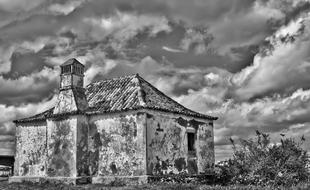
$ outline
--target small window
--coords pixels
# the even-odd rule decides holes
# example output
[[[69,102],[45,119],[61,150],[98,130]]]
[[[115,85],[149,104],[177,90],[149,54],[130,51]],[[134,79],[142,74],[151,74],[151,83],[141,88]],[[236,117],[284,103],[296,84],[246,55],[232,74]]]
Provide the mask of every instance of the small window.
[[[187,133],[188,145],[188,151],[190,152],[194,152],[195,150],[195,134],[193,133]]]

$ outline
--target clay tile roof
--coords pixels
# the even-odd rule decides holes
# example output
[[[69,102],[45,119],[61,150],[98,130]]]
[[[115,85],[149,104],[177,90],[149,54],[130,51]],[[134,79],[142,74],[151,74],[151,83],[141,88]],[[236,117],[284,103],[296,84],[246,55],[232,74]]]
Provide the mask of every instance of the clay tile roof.
[[[87,85],[85,93],[89,104],[89,108],[86,112],[86,114],[98,114],[110,112],[117,112],[130,110],[147,109],[155,110],[174,113],[186,115],[194,117],[213,120],[218,118],[193,111],[183,106],[164,94],[137,74],[133,75],[110,79],[97,82]],[[17,120],[16,122],[25,122],[27,121],[44,119],[44,118],[52,116],[53,108],[52,109],[32,117],[21,120]]]
[[[52,108],[48,110],[43,112],[30,117],[18,120],[13,121],[15,122],[21,122],[36,121],[45,121],[46,119],[47,118],[52,116],[54,108]]]

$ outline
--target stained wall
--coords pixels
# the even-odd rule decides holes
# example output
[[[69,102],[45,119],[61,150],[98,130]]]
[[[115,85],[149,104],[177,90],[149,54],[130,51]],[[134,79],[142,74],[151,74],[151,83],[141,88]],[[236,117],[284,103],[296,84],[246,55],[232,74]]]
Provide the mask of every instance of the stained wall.
[[[77,105],[74,96],[73,90],[64,90],[60,92],[57,98],[56,104],[54,110],[54,114],[67,113],[78,110],[77,109]]]
[[[47,171],[47,176],[52,177],[56,177],[60,176],[65,177],[76,177],[77,173],[76,166],[77,138],[76,133],[77,135],[77,116],[68,117],[57,120],[47,120],[47,127],[48,133],[47,140],[48,144],[47,145],[48,152],[47,165],[48,166]]]
[[[198,121],[194,119],[170,114],[153,112],[147,114],[147,158],[147,174],[152,175],[179,174],[185,173],[190,174],[197,174],[205,172],[206,169],[212,169],[214,162],[213,132],[213,127],[206,122]],[[188,151],[188,145],[187,132],[191,131],[195,133],[195,150],[194,155]]]
[[[77,117],[77,139],[76,143],[77,145],[76,160],[77,176],[89,176],[88,155],[88,129],[89,127],[88,122],[88,118],[85,116],[81,115]]]
[[[90,119],[89,134],[89,152],[90,174],[96,176],[138,176],[146,174],[146,142],[145,127],[146,115],[142,113],[137,113],[133,114],[129,114],[125,115],[121,114],[94,116]]]
[[[16,128],[16,153],[14,167],[14,176],[45,176],[46,166],[47,153],[46,144],[47,143],[46,138],[46,122],[38,122],[40,123],[35,123],[19,124]]]
[[[94,115],[89,117],[81,115],[71,116],[66,116],[56,119],[48,119],[47,122],[22,124],[19,125],[16,130],[16,138],[17,142],[16,147],[15,176],[37,176],[60,177],[97,176],[134,176],[172,174],[179,174],[183,173],[194,174],[203,173],[214,168],[214,141],[212,121],[200,120],[173,114],[152,111],[147,113],[139,112],[129,112],[121,114],[116,114]],[[193,154],[188,151],[188,132],[195,133],[195,152]]]
[[[214,146],[214,141],[213,122],[208,122],[210,123],[206,123],[198,125],[197,138],[197,153],[198,167],[198,171],[202,173],[206,172],[207,173],[211,171],[212,172],[214,168],[215,159]]]

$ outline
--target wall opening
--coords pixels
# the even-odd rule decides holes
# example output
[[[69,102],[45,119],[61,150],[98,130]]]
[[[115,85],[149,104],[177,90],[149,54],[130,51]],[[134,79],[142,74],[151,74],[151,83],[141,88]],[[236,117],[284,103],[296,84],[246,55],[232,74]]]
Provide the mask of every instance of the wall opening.
[[[188,132],[187,134],[188,148],[188,153],[191,154],[195,154],[195,133]]]
[[[66,65],[68,66],[61,67],[61,72],[62,74],[66,73],[70,73],[71,71],[71,65]]]

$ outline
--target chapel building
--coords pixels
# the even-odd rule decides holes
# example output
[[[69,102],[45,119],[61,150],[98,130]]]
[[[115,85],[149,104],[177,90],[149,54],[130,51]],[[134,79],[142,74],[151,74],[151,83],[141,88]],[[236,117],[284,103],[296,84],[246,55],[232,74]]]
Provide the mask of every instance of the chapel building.
[[[75,184],[84,180],[94,183],[111,183],[116,180],[133,181],[140,183],[147,182],[149,177],[176,174],[186,174],[191,175],[204,174],[208,171],[213,170],[214,164],[214,144],[213,121],[218,118],[195,112],[181,105],[167,96],[137,74],[95,82],[84,87],[84,65],[75,59],[70,59],[61,65],[60,83],[57,102],[52,108],[31,117],[16,120],[16,149],[14,169],[14,176],[9,179],[12,182],[50,180],[57,180]]]

